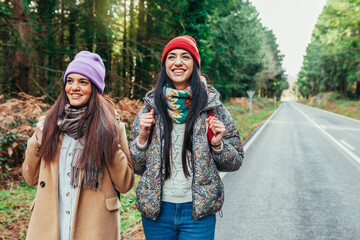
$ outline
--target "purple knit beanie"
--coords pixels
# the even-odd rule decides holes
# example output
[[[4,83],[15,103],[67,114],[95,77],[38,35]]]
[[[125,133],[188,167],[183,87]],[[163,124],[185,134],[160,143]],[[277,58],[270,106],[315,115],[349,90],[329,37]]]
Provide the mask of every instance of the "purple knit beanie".
[[[98,54],[87,51],[80,51],[75,57],[73,61],[69,63],[64,76],[64,82],[66,82],[66,78],[68,74],[73,73],[77,73],[86,76],[97,88],[102,95],[105,87],[105,81],[104,83],[105,75],[105,67],[103,62],[101,58]]]

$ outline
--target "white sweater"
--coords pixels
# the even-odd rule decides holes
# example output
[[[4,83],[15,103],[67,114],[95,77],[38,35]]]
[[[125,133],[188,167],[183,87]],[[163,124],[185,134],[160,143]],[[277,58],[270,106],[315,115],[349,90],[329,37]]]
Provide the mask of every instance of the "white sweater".
[[[184,138],[185,124],[179,124],[173,123],[172,139],[171,158],[171,176],[169,180],[165,180],[163,187],[162,201],[174,203],[179,203],[192,202],[192,192],[191,188],[192,184],[192,172],[190,166],[188,169],[191,177],[186,178],[183,172],[182,163],[182,157],[181,157],[183,142]],[[191,157],[190,154],[189,152],[189,157]]]

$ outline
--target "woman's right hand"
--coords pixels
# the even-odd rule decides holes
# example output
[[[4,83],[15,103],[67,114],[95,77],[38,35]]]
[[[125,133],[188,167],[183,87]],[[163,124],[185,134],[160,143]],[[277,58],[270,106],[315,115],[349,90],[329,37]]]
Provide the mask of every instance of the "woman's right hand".
[[[42,138],[43,133],[44,121],[41,121],[36,124],[35,135],[36,140],[41,144]]]
[[[154,109],[152,109],[147,113],[145,113],[139,116],[139,125],[140,129],[139,132],[138,140],[141,145],[145,144],[147,140],[150,133],[151,128],[154,123],[155,125],[154,113]]]

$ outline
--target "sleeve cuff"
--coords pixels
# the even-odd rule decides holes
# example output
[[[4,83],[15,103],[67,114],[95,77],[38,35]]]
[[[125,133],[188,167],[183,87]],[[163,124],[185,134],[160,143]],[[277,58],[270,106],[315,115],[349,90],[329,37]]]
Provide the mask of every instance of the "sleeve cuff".
[[[215,153],[219,153],[223,151],[224,145],[222,141],[221,140],[221,144],[220,149],[216,149],[212,147],[212,149]]]
[[[136,142],[137,146],[141,149],[145,149],[146,148],[148,144],[148,140],[146,140],[146,141],[143,145],[139,143],[138,138],[136,138]]]

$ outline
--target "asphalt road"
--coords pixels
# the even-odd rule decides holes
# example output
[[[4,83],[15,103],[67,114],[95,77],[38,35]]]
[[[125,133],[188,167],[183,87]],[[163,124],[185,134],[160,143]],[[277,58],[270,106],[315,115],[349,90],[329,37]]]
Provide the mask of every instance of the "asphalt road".
[[[287,102],[282,105],[245,146],[245,157],[243,165],[239,171],[226,174],[223,179],[225,187],[225,202],[223,208],[223,218],[217,214],[216,240],[252,240],[333,239],[343,240],[348,239],[360,240],[360,121],[350,119],[315,108],[308,107],[294,102]]]

